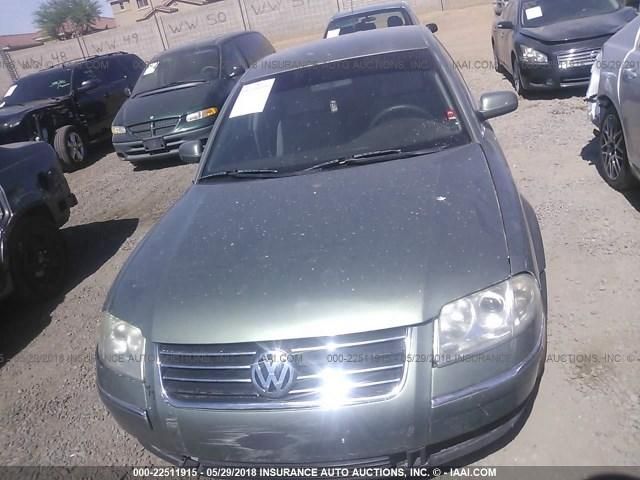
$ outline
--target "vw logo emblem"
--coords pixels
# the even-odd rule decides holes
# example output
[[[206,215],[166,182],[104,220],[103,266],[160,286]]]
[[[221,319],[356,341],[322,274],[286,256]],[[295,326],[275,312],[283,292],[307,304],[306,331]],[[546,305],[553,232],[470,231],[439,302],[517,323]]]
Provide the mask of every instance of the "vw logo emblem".
[[[293,364],[289,361],[287,352],[280,350],[272,350],[263,352],[257,356],[251,367],[251,379],[260,396],[271,398],[282,398],[288,393],[292,386],[295,379],[295,370]]]

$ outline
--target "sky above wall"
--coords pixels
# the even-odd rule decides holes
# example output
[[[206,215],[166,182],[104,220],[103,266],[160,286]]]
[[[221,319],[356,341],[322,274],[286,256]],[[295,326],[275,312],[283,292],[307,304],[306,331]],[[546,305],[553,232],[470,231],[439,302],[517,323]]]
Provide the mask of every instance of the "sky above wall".
[[[32,23],[33,13],[44,0],[0,0],[0,35],[32,32],[37,30]],[[102,16],[113,17],[111,8],[107,0],[98,0],[102,7]]]

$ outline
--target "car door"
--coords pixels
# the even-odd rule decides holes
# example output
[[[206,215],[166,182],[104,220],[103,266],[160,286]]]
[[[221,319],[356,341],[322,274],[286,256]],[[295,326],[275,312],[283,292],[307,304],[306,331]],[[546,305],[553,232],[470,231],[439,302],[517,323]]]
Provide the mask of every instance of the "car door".
[[[75,101],[78,113],[82,121],[86,128],[90,140],[103,134],[110,129],[111,120],[107,103],[109,95],[109,84],[104,79],[103,73],[97,63],[84,62],[75,67],[73,72],[72,83]]]
[[[122,105],[127,99],[126,89],[131,87],[131,82],[129,78],[129,72],[123,62],[123,56],[106,57],[108,68],[105,74],[104,79],[107,84],[107,88],[105,94],[109,127]]]
[[[628,53],[625,59],[621,64],[619,75],[619,82],[621,119],[625,133],[625,137],[629,161],[640,169],[640,30],[635,35],[635,42],[632,48]]]
[[[510,0],[504,9],[501,20],[511,22],[515,28],[511,29],[499,29],[500,33],[500,61],[510,73],[512,69],[511,58],[511,53],[514,47],[513,42],[514,30],[517,26],[517,13],[519,10],[518,4],[519,4],[518,0]]]

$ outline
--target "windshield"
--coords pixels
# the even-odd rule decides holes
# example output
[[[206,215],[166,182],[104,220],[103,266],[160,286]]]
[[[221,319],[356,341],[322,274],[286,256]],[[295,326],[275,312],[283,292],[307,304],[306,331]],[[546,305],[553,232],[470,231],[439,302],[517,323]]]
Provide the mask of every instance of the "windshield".
[[[384,10],[371,12],[360,15],[355,15],[336,19],[330,22],[325,37],[328,38],[355,32],[396,26],[411,25],[412,21],[405,11],[401,9]]]
[[[220,75],[220,62],[219,49],[215,46],[201,48],[188,52],[182,51],[167,53],[160,56],[151,61],[141,75],[133,91],[134,95],[159,89],[179,83],[200,82],[218,79]]]
[[[532,28],[544,26],[559,22],[600,15],[612,13],[622,8],[622,0],[530,0],[522,2],[522,23],[524,27]]]
[[[434,65],[429,51],[420,50],[335,62],[283,73],[244,86],[230,103],[233,107],[227,110],[206,160],[203,175],[231,169],[275,169],[282,173],[302,170],[332,159],[392,149],[406,151],[455,146],[468,142],[469,138],[457,112],[457,108]]]
[[[0,104],[8,105],[15,105],[48,98],[65,96],[71,94],[71,70],[60,68],[48,70],[27,76],[21,79],[7,90]]]

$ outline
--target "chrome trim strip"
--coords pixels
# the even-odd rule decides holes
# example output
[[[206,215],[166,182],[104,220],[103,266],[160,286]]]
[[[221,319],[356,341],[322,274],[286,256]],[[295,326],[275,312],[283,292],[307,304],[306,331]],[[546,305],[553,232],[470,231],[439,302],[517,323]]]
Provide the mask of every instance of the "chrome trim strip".
[[[194,382],[195,383],[251,383],[251,379],[218,379],[202,378],[192,379],[181,377],[169,376],[165,376],[162,378],[166,381]]]
[[[257,352],[253,351],[254,352],[170,352],[162,351],[158,350],[159,355],[180,356],[210,356],[214,357],[235,356],[251,356],[256,355]]]
[[[546,329],[546,318],[543,316],[541,331],[535,348],[519,363],[511,369],[487,380],[456,391],[451,393],[435,397],[431,401],[432,407],[438,407],[470,397],[483,392],[492,390],[500,385],[509,381],[518,376],[521,371],[531,365],[543,348],[544,342],[544,336]]]
[[[341,373],[346,375],[350,375],[366,373],[388,370],[392,369],[396,369],[404,367],[404,364],[398,364],[394,365],[378,367],[374,367],[369,369],[349,370],[342,370]],[[321,374],[314,374],[310,375],[297,376],[297,378],[301,380],[317,378],[321,377]]]
[[[355,389],[381,385],[399,382],[402,378],[397,378],[388,380],[372,382],[365,382],[354,384],[351,388]],[[292,390],[288,393],[293,394],[297,394],[314,393],[322,390],[322,387],[318,387],[314,388],[296,390]],[[354,397],[355,400],[359,397]]]
[[[252,365],[228,366],[215,366],[185,365],[181,365],[162,363],[163,368],[183,369],[198,370],[237,370],[250,369]]]
[[[393,341],[402,340],[406,338],[405,336],[397,336],[395,337],[390,337],[381,339],[377,339],[368,341],[357,342],[353,342],[337,344],[331,344],[314,347],[304,347],[292,349],[291,350],[292,353],[297,353],[313,351],[328,350],[373,344],[384,343]]]

